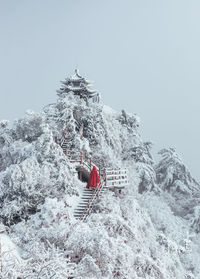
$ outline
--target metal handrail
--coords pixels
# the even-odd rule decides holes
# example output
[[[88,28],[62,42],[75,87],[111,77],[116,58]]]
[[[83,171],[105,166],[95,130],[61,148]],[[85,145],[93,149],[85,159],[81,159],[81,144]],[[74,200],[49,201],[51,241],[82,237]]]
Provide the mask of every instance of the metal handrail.
[[[82,214],[80,220],[84,221],[87,217],[88,216],[93,205],[93,203],[96,198],[101,192],[104,186],[105,182],[105,173],[103,177],[102,176],[103,184],[102,186],[101,179],[97,186],[91,199],[89,200],[88,205]]]
[[[81,163],[88,167],[89,170],[91,170],[92,166],[96,166],[98,171],[100,172],[101,168],[102,167],[97,167],[95,163],[92,161],[91,157],[89,157],[82,152],[84,151],[74,151],[76,152],[71,151],[67,148],[66,152],[66,156],[72,161],[76,161]],[[66,136],[67,133],[66,130],[62,137],[58,140],[59,146],[60,144],[61,148],[65,141],[67,141]],[[87,161],[87,165],[86,163]]]

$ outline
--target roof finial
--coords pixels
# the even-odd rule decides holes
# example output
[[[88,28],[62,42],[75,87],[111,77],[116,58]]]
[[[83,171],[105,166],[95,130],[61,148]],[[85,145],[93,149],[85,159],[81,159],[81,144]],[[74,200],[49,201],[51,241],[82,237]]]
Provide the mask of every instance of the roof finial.
[[[81,74],[80,76],[79,71],[77,67],[75,69],[75,74],[80,78],[81,78]]]

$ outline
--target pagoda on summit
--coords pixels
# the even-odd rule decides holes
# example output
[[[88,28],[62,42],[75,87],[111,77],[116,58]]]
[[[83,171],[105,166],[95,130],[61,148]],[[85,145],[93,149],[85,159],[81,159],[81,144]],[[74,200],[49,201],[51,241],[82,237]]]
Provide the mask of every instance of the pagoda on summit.
[[[78,69],[75,69],[75,73],[71,77],[67,78],[63,81],[61,81],[62,84],[60,89],[58,90],[57,91],[57,95],[60,97],[65,97],[67,93],[72,92],[76,95],[80,96],[80,98],[82,98],[88,103],[89,100],[92,100],[93,103],[98,102],[100,101],[100,97],[98,92],[94,90],[91,89],[91,83],[86,79],[80,75]]]

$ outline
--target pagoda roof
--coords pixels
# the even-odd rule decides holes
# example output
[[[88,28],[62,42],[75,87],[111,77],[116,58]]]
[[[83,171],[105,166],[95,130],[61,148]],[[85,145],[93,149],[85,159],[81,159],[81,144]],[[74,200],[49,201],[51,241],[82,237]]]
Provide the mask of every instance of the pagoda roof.
[[[86,79],[80,75],[78,69],[75,69],[75,71],[73,75],[71,77],[67,78],[66,77],[64,81],[61,81],[62,85],[60,89],[56,91],[58,92],[56,93],[63,95],[61,94],[69,92],[71,91],[75,93],[77,95],[83,96],[84,95],[89,97],[90,98],[95,97],[93,96],[99,95],[99,93],[91,88],[91,84],[89,80]]]
[[[77,69],[75,69],[75,72],[70,78],[71,81],[81,81],[86,79],[79,74],[79,70]]]
[[[97,93],[97,91],[91,89],[87,86],[75,86],[67,85],[66,88],[67,90],[72,91],[85,91],[89,93]]]
[[[66,88],[67,90],[72,91],[83,91],[84,87],[76,86],[78,87],[68,85]]]

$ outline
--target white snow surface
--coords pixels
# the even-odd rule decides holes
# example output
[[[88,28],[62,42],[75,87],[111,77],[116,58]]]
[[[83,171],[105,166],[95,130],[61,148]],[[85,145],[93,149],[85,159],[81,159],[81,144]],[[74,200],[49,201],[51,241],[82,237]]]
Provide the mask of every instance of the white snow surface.
[[[24,119],[17,120],[13,127],[9,128],[7,122],[3,121],[0,130],[0,196],[1,208],[0,217],[8,229],[9,233],[4,240],[6,244],[11,243],[14,254],[20,261],[20,270],[4,266],[4,278],[17,278],[66,279],[71,265],[75,266],[74,278],[109,279],[117,278],[124,279],[200,279],[200,247],[199,186],[182,162],[172,150],[166,150],[162,152],[163,159],[156,165],[150,153],[151,143],[142,141],[139,131],[139,119],[137,115],[124,112],[116,112],[111,108],[102,104],[92,104],[88,106],[77,96],[69,95],[46,107],[44,112],[40,113],[28,112]],[[86,183],[80,182],[77,177],[76,166],[70,162],[63,152],[61,148],[55,141],[55,137],[60,137],[65,129],[67,133],[70,151],[83,149],[87,155],[91,155],[97,165],[109,167],[128,167],[129,177],[130,184],[120,193],[107,190],[95,205],[93,211],[85,222],[77,220],[73,217],[73,212],[79,201]],[[79,128],[83,124],[83,135],[80,137]]]
[[[1,247],[2,259],[3,265],[5,260],[6,262],[6,258],[10,257],[9,258],[15,261],[16,260],[17,262],[21,262],[21,258],[17,247],[16,246],[11,240],[9,236],[4,233],[2,234],[0,234],[0,243]]]

